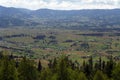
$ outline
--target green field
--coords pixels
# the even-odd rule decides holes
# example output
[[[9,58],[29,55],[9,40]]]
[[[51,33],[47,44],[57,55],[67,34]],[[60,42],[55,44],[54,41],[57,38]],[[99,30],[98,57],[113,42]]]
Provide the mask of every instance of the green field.
[[[112,55],[116,59],[114,60],[119,60],[120,58],[120,34],[118,31],[106,32],[101,32],[89,30],[85,31],[76,30],[72,30],[54,29],[49,29],[31,28],[14,28],[14,29],[7,28],[5,29],[0,29],[0,50],[7,50],[11,52],[12,54],[21,56],[25,56],[29,57],[33,59],[43,59],[47,60],[52,59],[61,55],[69,55],[71,60],[75,61],[77,60],[81,62],[81,61],[86,60],[91,56],[93,56],[95,61],[100,56],[105,60],[107,60],[108,57]]]

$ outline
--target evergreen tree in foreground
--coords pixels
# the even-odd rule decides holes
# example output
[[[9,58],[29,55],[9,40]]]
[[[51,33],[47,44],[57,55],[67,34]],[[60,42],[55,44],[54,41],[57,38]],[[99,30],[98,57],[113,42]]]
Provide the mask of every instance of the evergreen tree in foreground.
[[[78,78],[78,80],[87,80],[87,79],[86,75],[82,72],[81,72]]]
[[[8,56],[4,56],[0,61],[0,80],[18,80],[17,71],[15,66],[15,62],[14,61],[9,59]]]
[[[36,68],[34,66],[33,62],[25,58],[23,58],[23,59],[20,63],[18,69],[19,74],[18,77],[19,75],[19,80],[38,80],[38,74]]]
[[[95,75],[93,79],[94,80],[107,80],[106,75],[105,77],[105,73],[104,75],[103,72],[98,70]]]
[[[112,73],[112,76],[113,80],[120,80],[120,63],[118,63],[115,67]]]
[[[41,72],[42,68],[41,61],[39,59],[38,67],[38,71]]]
[[[0,58],[0,80],[120,80],[120,63],[114,61],[111,55],[110,59],[107,62],[102,60],[101,56],[98,61],[94,64],[92,57],[87,61],[85,62],[84,60],[83,65],[79,66],[82,68],[79,68],[77,61],[75,62],[71,61],[68,56],[63,57],[54,59],[53,62],[51,59],[48,65],[48,67],[44,68],[43,69],[40,60],[37,66],[37,64],[34,64],[35,62],[24,57],[23,59],[16,61],[12,55],[12,59],[9,55],[1,55]]]

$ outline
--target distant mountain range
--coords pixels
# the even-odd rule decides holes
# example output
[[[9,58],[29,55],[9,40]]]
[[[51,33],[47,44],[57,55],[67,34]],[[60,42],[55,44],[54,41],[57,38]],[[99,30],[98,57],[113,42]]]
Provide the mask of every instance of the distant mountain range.
[[[0,27],[4,28],[9,27],[19,27],[23,26],[30,27],[44,27],[59,28],[76,29],[80,29],[102,28],[120,28],[120,9],[102,9],[84,10],[53,10],[47,9],[31,10],[19,8],[7,7],[0,6]]]

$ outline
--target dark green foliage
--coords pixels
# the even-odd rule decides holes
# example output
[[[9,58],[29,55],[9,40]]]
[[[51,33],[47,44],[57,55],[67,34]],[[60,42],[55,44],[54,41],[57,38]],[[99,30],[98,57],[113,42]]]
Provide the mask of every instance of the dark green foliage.
[[[3,53],[4,52],[0,51],[0,60],[3,56]]]
[[[89,44],[86,42],[85,42],[80,45],[81,47],[84,51],[89,50]]]
[[[42,71],[40,75],[40,80],[52,80],[53,73],[52,72],[50,69],[46,69]],[[53,79],[56,80],[58,79]],[[54,75],[54,77],[55,77],[55,76]]]
[[[98,63],[95,63],[95,70],[103,70],[105,66],[105,62],[103,60],[103,63],[101,57],[99,57]]]
[[[42,69],[41,61],[39,59],[38,67],[38,71],[42,72],[41,71]]]
[[[48,66],[51,70],[52,66],[52,60],[49,60]]]
[[[112,72],[112,76],[113,80],[120,80],[120,63],[118,63],[115,67]]]
[[[87,80],[87,78],[83,72],[81,72],[78,78],[78,80]]]
[[[100,56],[98,64],[98,69],[101,70],[102,70],[102,61]]]
[[[93,69],[93,60],[92,55],[89,60],[89,65],[91,72]]]
[[[63,59],[61,59],[59,66],[58,72],[59,78],[58,76],[58,80],[69,80],[68,75],[69,77],[67,67],[67,62]]]
[[[102,69],[104,72],[105,68],[105,61],[102,61]]]
[[[106,73],[108,77],[111,77],[112,71],[115,65],[115,61],[114,63],[113,58],[114,57],[110,56],[109,61],[107,61],[104,72]]]
[[[104,75],[103,72],[98,70],[95,75],[93,79],[94,80],[107,80],[106,75],[105,77],[105,73]]]
[[[89,79],[92,79],[94,71],[93,68],[93,62],[92,55],[88,61],[88,62],[87,64],[84,60],[83,62],[82,69],[81,69],[86,75]]]
[[[14,60],[14,58],[6,55],[2,55],[0,59],[0,80],[120,80],[120,63],[116,63],[111,56],[107,62],[104,61],[103,62],[101,56],[98,61],[98,62],[95,63],[95,66],[93,62],[93,57],[90,57],[89,60],[85,62],[84,60],[83,65],[79,65],[79,63],[77,61],[73,62],[70,60],[69,61],[69,56],[63,56],[60,58],[55,58],[54,60],[50,60],[49,65],[48,63],[48,68],[43,68],[41,64],[41,61],[39,61],[38,65],[34,64],[34,61],[28,59],[24,57],[24,58],[19,61]],[[116,64],[118,65],[115,65]]]
[[[38,76],[37,71],[32,61],[29,60],[25,58],[23,58],[23,59],[20,63],[18,69],[19,74],[18,75],[20,80],[38,80]]]
[[[2,57],[2,59],[0,61],[0,80],[18,80],[17,73],[15,66],[15,62],[13,60],[9,60],[8,56],[6,56]]]

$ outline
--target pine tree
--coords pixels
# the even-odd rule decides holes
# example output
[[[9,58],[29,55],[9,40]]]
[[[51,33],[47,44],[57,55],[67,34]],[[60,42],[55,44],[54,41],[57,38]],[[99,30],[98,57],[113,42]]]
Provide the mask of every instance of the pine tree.
[[[105,72],[109,78],[110,77],[111,77],[112,72],[113,68],[115,65],[114,60],[113,62],[113,57],[111,55],[109,61],[107,61],[107,63],[105,67]]]
[[[87,77],[86,76],[82,71],[79,76],[78,80],[87,80]]]
[[[71,80],[71,78],[70,77],[74,75],[71,73],[74,73],[73,70],[69,65],[69,60],[65,58],[67,57],[62,57],[60,60],[59,64],[58,65],[58,73],[57,71],[58,76],[58,80]],[[73,78],[72,80],[74,80]]]
[[[0,51],[0,60],[3,56],[3,51]]]
[[[61,59],[60,63],[59,64],[58,76],[59,74],[58,78],[59,76],[58,80],[68,80],[68,79],[67,66],[65,61],[63,60],[65,59]]]
[[[38,67],[38,71],[41,72],[42,68],[41,61],[39,59]]]
[[[56,67],[57,63],[57,59],[55,58],[54,58],[52,67],[54,67],[52,68]]]
[[[95,75],[93,79],[94,80],[107,80],[106,75],[105,77],[105,73],[104,75],[103,72],[98,70]]]
[[[9,60],[8,56],[4,56],[1,61],[0,72],[0,80],[18,80],[18,77],[17,72],[15,66],[15,62],[13,60]]]
[[[104,60],[102,63],[102,70],[104,73],[105,69],[106,63]]]
[[[94,66],[95,71],[99,70],[99,65],[97,61]]]
[[[55,72],[54,74],[51,69],[47,68],[41,71],[43,72],[40,73],[40,77],[39,80],[57,80],[58,76]]]
[[[18,68],[19,76],[19,80],[38,80],[38,74],[36,68],[34,66],[33,62],[25,58],[23,58],[23,59],[20,63]]]
[[[93,60],[92,55],[89,60],[89,67],[92,73],[93,67]]]
[[[99,63],[99,70],[102,70],[102,60],[100,56],[99,61],[98,65]]]
[[[113,80],[120,80],[120,63],[118,63],[115,68],[114,68],[112,72],[112,76]]]

